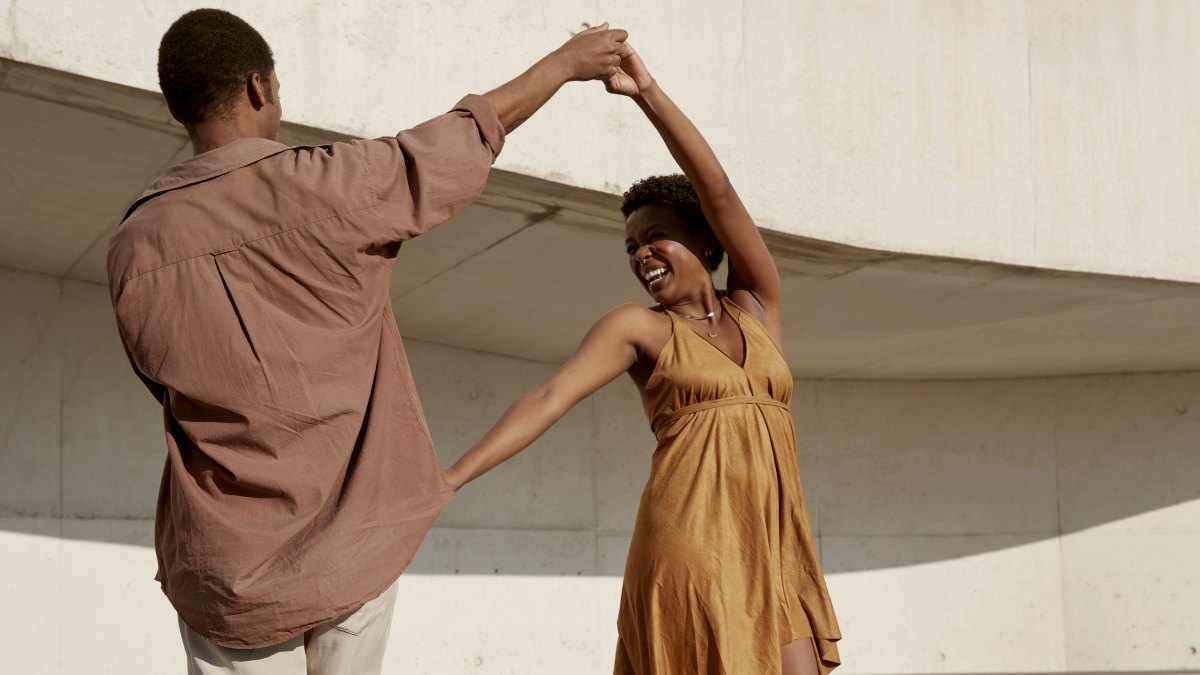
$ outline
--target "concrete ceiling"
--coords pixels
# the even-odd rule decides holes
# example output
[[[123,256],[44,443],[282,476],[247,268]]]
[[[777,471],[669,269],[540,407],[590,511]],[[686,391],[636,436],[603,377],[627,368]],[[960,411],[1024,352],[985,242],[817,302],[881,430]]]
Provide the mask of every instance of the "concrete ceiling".
[[[825,378],[958,379],[1200,369],[1200,286],[1149,280],[1077,274],[870,251],[767,232],[786,285],[785,350],[796,376]],[[616,303],[647,300],[625,265],[618,198],[496,170],[483,196],[454,220],[402,248],[391,288],[398,321],[405,336],[550,363],[569,355],[592,322]],[[0,266],[104,284],[104,245],[124,208],[160,169],[190,155],[186,135],[170,119],[158,95],[0,59]],[[335,138],[319,130],[285,124],[280,139],[287,143],[321,143]]]

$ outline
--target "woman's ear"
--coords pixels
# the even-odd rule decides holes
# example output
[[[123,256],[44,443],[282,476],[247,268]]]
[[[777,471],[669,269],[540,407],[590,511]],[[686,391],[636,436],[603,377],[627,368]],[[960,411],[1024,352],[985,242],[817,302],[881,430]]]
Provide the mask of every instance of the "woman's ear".
[[[721,260],[721,256],[717,252],[722,250],[719,242],[714,235],[710,234],[704,246],[704,261],[707,268],[711,271],[715,271],[719,267]]]

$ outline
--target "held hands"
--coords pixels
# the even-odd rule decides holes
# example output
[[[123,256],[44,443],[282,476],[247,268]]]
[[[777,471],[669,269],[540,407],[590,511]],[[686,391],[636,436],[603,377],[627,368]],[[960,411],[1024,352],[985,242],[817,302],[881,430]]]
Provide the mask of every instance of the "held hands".
[[[552,54],[566,68],[568,80],[578,81],[609,78],[618,71],[621,60],[621,52],[628,34],[625,30],[608,28],[608,22],[578,32]]]
[[[632,97],[645,93],[656,83],[639,56],[631,45],[626,42],[622,44],[620,64],[612,75],[604,79],[605,88],[610,93]]]
[[[457,467],[451,467],[444,472],[448,484],[453,491],[457,492],[466,482],[464,478],[457,469]]]

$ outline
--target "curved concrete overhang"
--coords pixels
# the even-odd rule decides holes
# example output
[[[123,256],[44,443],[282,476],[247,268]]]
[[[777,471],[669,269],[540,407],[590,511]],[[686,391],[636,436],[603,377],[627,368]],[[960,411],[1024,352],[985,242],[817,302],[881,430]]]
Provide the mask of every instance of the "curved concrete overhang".
[[[785,282],[785,352],[797,378],[937,379],[1006,378],[1200,369],[1200,285],[1048,270],[864,249],[764,230]],[[570,354],[593,321],[618,303],[648,301],[626,266],[617,196],[496,170],[479,200],[443,226],[403,247],[393,276],[392,295],[398,321],[407,336],[464,348],[547,362],[560,362]],[[119,215],[159,169],[190,156],[190,145],[157,94],[0,59],[0,147],[6,148],[0,159],[0,266],[104,284],[104,248]],[[338,139],[338,134],[286,123],[280,135],[283,142],[314,144]]]
[[[786,285],[785,352],[796,377],[804,379],[949,380],[1200,370],[1200,285],[1047,270],[863,249],[765,231]],[[406,337],[551,364],[566,359],[593,321],[615,304],[646,301],[626,265],[617,196],[496,170],[479,200],[451,221],[402,247],[390,290],[399,324]],[[124,209],[162,168],[191,155],[184,131],[170,119],[158,94],[0,59],[0,237],[0,266],[103,284],[105,244]],[[1191,493],[1146,493],[1105,515],[1106,523],[1189,500]],[[338,134],[285,123],[280,140],[297,145],[337,141]],[[985,552],[997,543],[980,537],[979,550],[928,551],[918,560],[895,561],[900,565]]]

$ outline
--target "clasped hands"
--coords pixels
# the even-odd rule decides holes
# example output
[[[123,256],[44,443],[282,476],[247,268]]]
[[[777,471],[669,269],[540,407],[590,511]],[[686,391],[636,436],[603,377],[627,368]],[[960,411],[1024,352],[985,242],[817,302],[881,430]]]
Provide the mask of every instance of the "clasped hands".
[[[588,26],[574,35],[551,55],[562,61],[568,69],[570,80],[603,80],[607,92],[632,97],[644,94],[656,83],[638,54],[627,41],[628,33],[621,29],[610,29],[606,22],[596,26]]]

